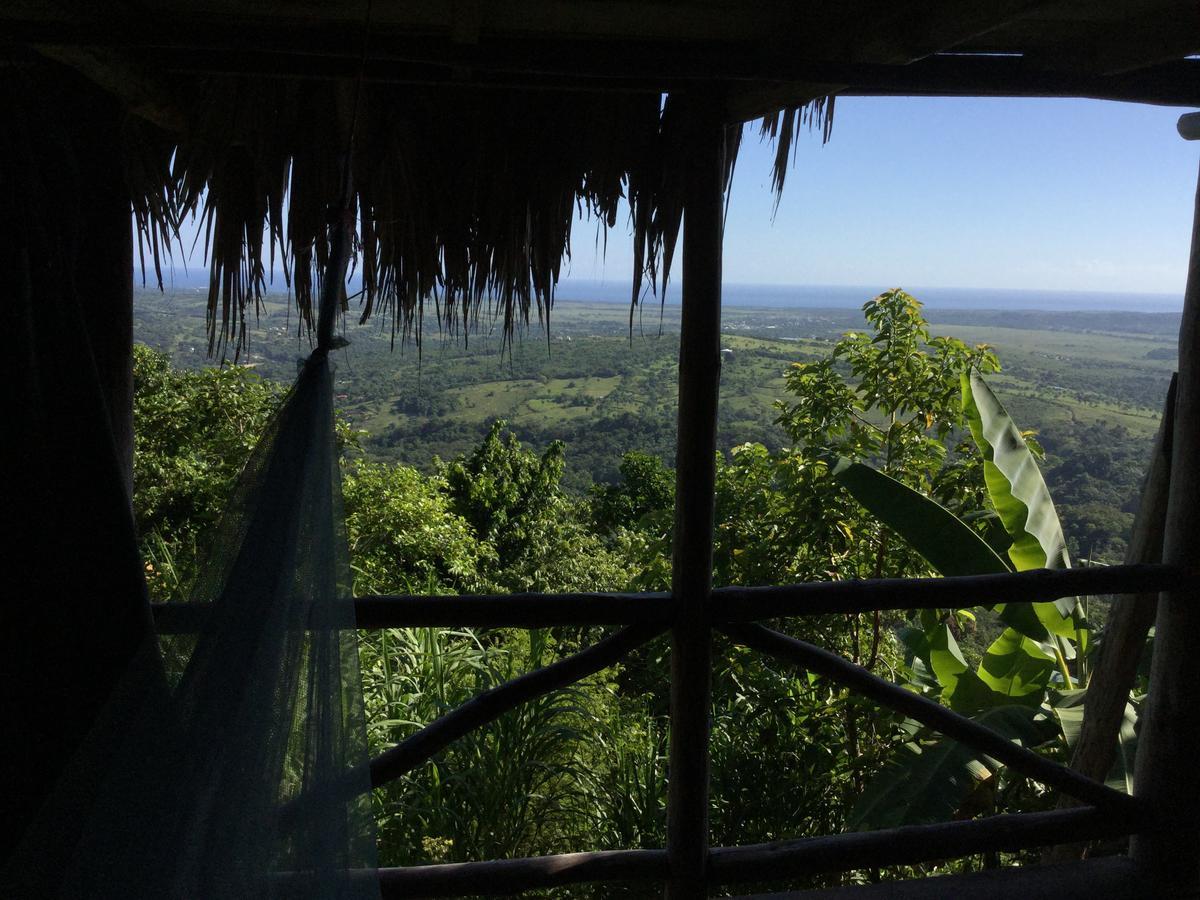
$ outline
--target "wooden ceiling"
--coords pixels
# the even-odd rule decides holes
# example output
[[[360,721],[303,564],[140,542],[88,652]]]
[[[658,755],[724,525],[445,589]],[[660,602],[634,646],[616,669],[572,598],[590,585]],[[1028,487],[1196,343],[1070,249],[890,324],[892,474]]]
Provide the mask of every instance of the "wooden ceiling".
[[[606,91],[677,91],[704,84],[727,96],[731,119],[745,119],[828,93],[938,95],[1081,96],[1189,106],[1200,101],[1200,4],[1194,0],[872,0],[677,0],[368,0],[359,2],[333,3],[316,0],[87,0],[5,0],[0,6],[0,43],[14,53],[37,51],[70,62],[103,82],[152,84],[156,77],[217,72],[288,78],[337,78],[358,73],[366,41],[366,77],[376,81]]]

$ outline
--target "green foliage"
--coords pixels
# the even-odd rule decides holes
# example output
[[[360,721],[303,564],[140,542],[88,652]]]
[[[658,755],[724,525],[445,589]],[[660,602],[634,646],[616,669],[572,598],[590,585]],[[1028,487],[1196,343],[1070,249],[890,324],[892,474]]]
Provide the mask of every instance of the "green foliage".
[[[510,564],[522,554],[542,523],[544,510],[560,501],[560,483],[564,467],[564,444],[556,441],[540,456],[523,449],[515,434],[504,434],[504,420],[496,420],[483,443],[472,453],[445,466],[442,473],[455,509],[469,523],[480,538],[493,543],[497,548],[502,566]]]
[[[546,695],[523,705],[484,728],[469,733],[425,765],[375,792],[382,865],[495,858],[565,849],[589,822],[577,814],[577,786],[587,778],[589,758],[579,752],[585,729],[592,730],[606,693],[600,680],[594,679],[570,689]],[[552,660],[552,639],[544,632],[505,632],[503,639],[450,629],[385,629],[360,638],[360,656],[372,748],[377,753],[481,692]]]
[[[797,446],[823,449],[854,460],[877,460],[885,473],[916,488],[931,488],[946,458],[946,440],[961,419],[957,381],[964,372],[997,370],[999,363],[987,344],[971,347],[956,338],[930,335],[919,301],[898,289],[874,297],[862,310],[874,333],[849,333],[836,344],[830,357],[816,363],[795,363],[787,377],[787,388],[798,399],[777,404],[780,423]],[[842,374],[847,367],[853,384]]]
[[[991,689],[1013,701],[1039,707],[1044,701],[1056,668],[1056,649],[1036,641],[1011,628],[1007,628],[988,649],[979,667],[979,676]]]
[[[1038,711],[1045,721],[1062,722],[1063,716],[1053,717],[1055,677],[1069,690],[1074,688],[1067,661],[1076,656],[1071,638],[1082,653],[1088,645],[1087,627],[1074,599],[1065,603],[1010,603],[999,606],[1000,618],[1009,624],[987,649],[974,673],[962,655],[947,622],[967,611],[926,611],[918,617],[920,628],[907,628],[904,637],[910,660],[910,681],[915,690],[931,690],[959,711],[990,719],[1013,703]],[[961,374],[963,412],[982,456],[988,497],[1006,534],[1008,552],[1015,569],[1069,565],[1058,517],[1037,466],[1028,436],[1022,433],[976,371]],[[902,536],[944,574],[978,574],[1008,571],[1008,567],[972,529],[932,500],[865,466],[843,464],[838,475],[855,496]],[[986,761],[969,751],[913,743],[908,754],[872,783],[870,798],[856,813],[858,823],[869,828],[922,820],[930,805],[941,812],[978,791]],[[913,784],[924,784],[921,793],[909,793]],[[1063,738],[1061,725],[1052,737]],[[963,773],[976,775],[975,783]]]
[[[893,761],[865,790],[855,805],[849,823],[854,829],[874,829],[945,821],[995,810],[1004,770],[991,759],[956,741],[943,739],[926,744],[914,733],[914,739],[902,747]],[[991,708],[978,716],[977,721],[1013,741],[1029,748],[1040,746],[1053,737],[1038,721],[1034,711],[1024,706],[1001,706]]]
[[[524,448],[514,434],[504,432],[504,421],[497,420],[478,449],[439,469],[453,510],[469,523],[478,539],[495,548],[496,563],[489,576],[498,589],[513,591],[602,591],[623,588],[630,577],[620,561],[586,525],[586,514],[581,504],[568,497],[561,484],[564,467],[564,446],[556,441],[540,456]]]
[[[1147,461],[1147,438],[1115,423],[1078,423],[1068,427],[1042,427],[1040,438],[1046,448],[1049,462],[1045,473],[1058,509],[1068,542],[1076,556],[1118,564],[1124,559],[1126,537],[1130,533],[1139,501],[1142,479]]]
[[[868,510],[883,523],[902,536],[940,575],[949,576],[1008,572],[1009,568],[980,534],[935,501],[885,474],[863,463],[853,463],[843,458],[835,468],[834,477]]]
[[[199,552],[203,552],[204,536],[218,519],[232,487],[268,418],[282,401],[283,391],[247,367],[230,366],[191,372],[172,368],[167,356],[140,345],[134,345],[134,426],[136,435],[134,512],[147,562],[147,580],[154,599],[177,598],[191,581]]]
[[[675,490],[675,473],[665,466],[661,458],[641,451],[631,451],[623,455],[619,468],[620,481],[614,484],[593,485],[590,491],[592,515],[596,529],[603,534],[613,534],[620,528],[631,528],[640,524],[647,516],[660,516],[673,510]]]
[[[1138,739],[1137,726],[1141,698],[1131,698],[1125,707],[1118,735],[1118,745],[1113,767],[1106,780],[1107,787],[1132,795],[1133,791],[1134,764]],[[1051,705],[1069,749],[1074,750],[1082,731],[1086,689],[1056,692],[1052,698]]]
[[[446,351],[454,367],[429,363],[432,396],[409,398],[393,413],[404,426],[365,440],[376,452],[445,437],[449,460],[428,471],[358,458],[345,462],[343,482],[356,590],[360,593],[665,589],[669,583],[674,474],[666,461],[673,436],[673,343],[644,341],[617,362],[611,348],[628,344],[623,319],[614,342],[578,340],[582,355],[516,356],[509,382],[465,354]],[[741,338],[723,374],[722,434],[754,435],[717,458],[714,581],[720,585],[1006,570],[1009,546],[1022,540],[995,511],[984,459],[964,428],[961,382],[999,365],[989,347],[931,334],[918,300],[891,290],[863,306],[869,331],[802,347]],[[383,865],[401,865],[608,847],[656,847],[665,842],[666,722],[669,657],[661,639],[603,674],[525,705],[449,747],[420,769],[376,792]],[[1037,789],[1002,768],[820,679],[739,648],[714,638],[711,831],[715,843],[751,842],[905,821],[930,821],[1046,802]],[[1076,618],[1046,624],[1037,614],[1011,622],[975,656],[958,641],[992,614],[962,609],[923,612],[907,623],[893,616],[808,618],[780,624],[1009,732],[1027,745],[1063,752],[1073,711],[1058,701]],[[147,524],[145,547],[161,597],[175,594],[279,392],[244,368],[183,374],[139,350],[139,438],[140,503]],[[387,629],[361,635],[361,660],[372,750],[381,751],[488,687],[567,654],[596,635],[579,631]],[[495,418],[525,404],[546,419],[520,424],[525,446]],[[384,391],[390,411],[394,380],[350,376],[348,391]],[[781,387],[787,391],[774,426],[760,412]],[[614,481],[575,495],[599,473]],[[782,361],[810,357],[778,378]],[[572,435],[570,472],[560,434]],[[615,887],[571,895],[619,896]],[[418,430],[413,414],[434,417]]]
[[[824,508],[817,493],[824,478],[823,464],[788,450],[772,453],[760,444],[747,444],[733,449],[729,459],[717,458],[714,548],[714,585],[789,583],[808,579],[815,568],[828,572],[836,567],[852,545],[852,536],[837,527],[837,510]]]
[[[812,676],[721,639],[716,642],[713,693],[713,727],[710,742],[712,808],[710,826],[714,844],[763,842],[806,834],[837,833],[846,829],[847,817],[865,781],[882,766],[898,737],[899,718],[823,678]]]
[[[1035,455],[1041,448],[1018,428],[1001,403],[981,377],[974,373],[962,376],[962,401],[964,414],[984,461],[984,477],[990,501],[1010,540],[1008,553],[1015,569],[1023,571],[1035,568],[1061,568],[1071,566],[1058,516],[1037,464]],[[1081,651],[1087,648],[1086,626],[1075,598],[1064,598],[1051,603],[1010,603],[997,608],[1001,619],[1021,634],[1038,641],[1051,640],[1057,644],[1055,651],[1067,688],[1071,686],[1064,659],[1069,651],[1064,639],[1076,638]]]
[[[963,412],[984,461],[983,469],[990,500],[1013,541],[1008,551],[1016,570],[1069,567],[1070,563],[1057,514],[1025,434],[1018,429],[996,396],[977,373],[963,373],[961,384]]]
[[[357,593],[469,593],[484,590],[486,574],[496,568],[496,553],[490,542],[480,541],[468,522],[454,511],[444,480],[437,476],[427,478],[408,466],[395,466],[359,460],[345,469],[343,483],[348,535]]]
[[[837,485],[840,480],[869,477],[854,469],[840,478],[829,461],[844,458],[843,472],[854,462],[871,462],[891,480],[926,494],[945,494],[943,502],[958,514],[980,510],[978,490],[948,492],[946,483],[962,486],[976,475],[970,465],[956,458],[948,462],[946,444],[962,419],[957,383],[964,373],[998,368],[996,357],[986,345],[970,347],[957,339],[930,334],[918,300],[898,289],[874,298],[862,307],[872,332],[846,334],[825,360],[794,364],[786,377],[790,400],[778,402],[779,422],[794,443],[792,451],[778,455],[780,485],[791,508],[788,525],[790,545],[781,549],[790,556],[792,578],[905,576],[928,574],[929,563],[903,543],[896,545],[868,511]]]

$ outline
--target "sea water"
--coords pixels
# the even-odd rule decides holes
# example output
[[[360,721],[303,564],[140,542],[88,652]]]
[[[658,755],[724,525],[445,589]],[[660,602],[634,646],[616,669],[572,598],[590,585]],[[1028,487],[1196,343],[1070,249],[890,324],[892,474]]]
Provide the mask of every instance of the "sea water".
[[[901,287],[933,309],[1072,311],[1123,311],[1157,313],[1179,312],[1182,308],[1182,296],[1170,294],[930,287],[904,285],[825,286],[819,285],[763,285],[728,283],[723,285],[722,301],[725,306],[769,308],[838,308],[855,309],[884,290]],[[598,281],[572,279],[561,282],[555,297],[564,300],[629,303],[632,283],[612,280]],[[677,281],[668,287],[667,302],[677,302],[679,298]],[[646,300],[655,303],[659,300],[642,289]]]

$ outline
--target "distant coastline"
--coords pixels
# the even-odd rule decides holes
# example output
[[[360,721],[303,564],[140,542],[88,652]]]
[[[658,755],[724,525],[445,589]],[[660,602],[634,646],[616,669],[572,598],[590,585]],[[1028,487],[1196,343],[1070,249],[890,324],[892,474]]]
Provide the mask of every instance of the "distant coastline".
[[[1161,313],[1179,313],[1182,309],[1182,296],[1173,294],[960,288],[925,288],[907,285],[849,286],[795,285],[759,285],[728,283],[723,286],[723,303],[728,306],[768,308],[793,308],[856,309],[872,297],[891,287],[902,287],[922,301],[931,309],[1132,312]],[[560,283],[555,299],[628,303],[631,292],[631,284],[571,279]],[[668,293],[668,302],[678,300],[678,284],[672,281]],[[657,303],[657,298],[649,296],[651,302]]]
[[[1182,309],[1182,296],[1176,294],[929,287],[898,284],[868,286],[822,285],[765,285],[726,283],[723,289],[723,303],[728,307],[820,309],[856,309],[876,294],[891,287],[902,287],[924,302],[929,310],[1103,312],[1179,313]],[[631,295],[631,282],[611,280],[564,279],[557,288],[556,299],[570,301],[628,303]],[[207,269],[193,267],[186,271],[164,271],[166,290],[208,287]],[[287,291],[279,273],[269,288],[271,293]],[[678,281],[671,281],[667,302],[678,302]],[[644,299],[654,306],[659,300],[644,289]],[[135,285],[141,288],[141,274],[139,270],[135,275]],[[146,287],[151,287],[152,274],[148,274]]]

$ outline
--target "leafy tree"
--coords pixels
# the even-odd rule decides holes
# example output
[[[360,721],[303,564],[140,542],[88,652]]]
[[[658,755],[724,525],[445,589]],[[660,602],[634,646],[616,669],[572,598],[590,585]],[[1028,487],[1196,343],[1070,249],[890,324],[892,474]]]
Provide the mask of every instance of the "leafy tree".
[[[217,521],[236,479],[269,417],[282,402],[283,391],[243,365],[190,371],[172,368],[168,356],[141,345],[134,345],[134,423],[136,442],[134,469],[134,512],[147,561],[147,578],[153,599],[161,600],[179,596],[191,580],[206,533]]]
[[[918,300],[898,289],[883,293],[862,307],[872,333],[848,333],[823,361],[795,364],[786,377],[788,391],[796,399],[777,402],[780,422],[800,457],[790,463],[803,475],[805,495],[814,499],[805,507],[802,527],[815,563],[833,562],[835,575],[865,577],[918,574],[928,569],[920,558],[890,547],[888,537],[835,486],[829,460],[836,457],[874,462],[884,473],[916,489],[943,496],[962,511],[980,508],[982,483],[963,444],[950,456],[946,446],[962,422],[959,381],[963,373],[998,370],[998,358],[985,344],[972,347],[953,337],[931,336]]]
[[[593,591],[616,590],[628,585],[628,567],[587,528],[581,504],[568,497],[561,484],[564,467],[564,444],[555,442],[540,456],[524,448],[514,434],[504,432],[505,423],[497,419],[482,444],[475,451],[439,468],[453,510],[471,525],[478,539],[494,547],[496,561],[488,574],[497,589],[515,591]]]
[[[619,467],[620,480],[617,484],[594,485],[590,491],[593,523],[601,534],[611,534],[619,528],[635,527],[645,516],[658,515],[673,509],[675,489],[675,475],[659,457],[640,451],[631,451],[623,455]]]
[[[554,441],[541,457],[523,448],[515,434],[504,431],[505,421],[495,420],[482,444],[472,452],[444,466],[441,470],[454,510],[469,523],[479,538],[491,542],[496,547],[500,566],[506,569],[529,551],[530,545],[538,537],[548,510],[561,501],[560,482],[564,467],[564,444]]]
[[[485,588],[485,572],[496,566],[496,551],[490,543],[478,539],[467,521],[453,511],[444,480],[437,476],[427,477],[407,466],[381,464],[360,460],[345,469],[343,481],[347,528],[357,593],[470,593]]]

